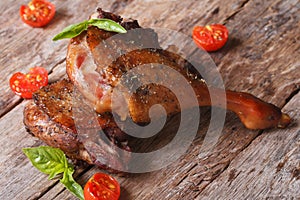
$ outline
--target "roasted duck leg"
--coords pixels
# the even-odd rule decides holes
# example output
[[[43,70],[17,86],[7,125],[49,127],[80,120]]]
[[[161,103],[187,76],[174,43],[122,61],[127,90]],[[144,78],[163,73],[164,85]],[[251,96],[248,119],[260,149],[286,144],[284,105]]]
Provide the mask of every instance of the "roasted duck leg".
[[[157,36],[152,29],[142,29],[136,21],[123,22],[121,17],[98,9],[98,12],[93,17],[103,17],[112,19],[119,23],[128,30],[136,30],[140,31],[138,40],[130,35],[125,34],[115,38],[115,33],[108,32],[95,27],[91,27],[85,32],[71,40],[68,48],[67,61],[67,72],[70,79],[93,104],[95,109],[99,113],[112,112],[117,113],[124,121],[128,116],[136,123],[150,123],[149,110],[154,104],[159,104],[163,106],[167,115],[170,115],[195,106],[215,106],[225,108],[236,113],[246,127],[250,129],[265,129],[275,127],[285,128],[290,122],[290,117],[286,114],[282,113],[279,108],[271,104],[265,102],[247,93],[229,91],[225,91],[227,103],[223,103],[220,101],[212,102],[211,97],[221,100],[222,90],[217,88],[210,88],[199,75],[189,68],[189,63],[183,61],[178,56],[160,48],[158,43]],[[197,97],[197,104],[189,102],[183,105],[179,104],[178,99],[179,97],[173,94],[171,89],[162,85],[166,83],[179,91],[185,91],[189,88],[179,80],[174,71],[180,74],[182,75],[193,89]],[[173,71],[163,70],[157,71],[153,74],[153,68],[160,69],[164,66],[168,66]],[[164,113],[157,109],[152,116],[158,117]],[[134,88],[137,90],[125,92]],[[183,98],[188,94],[183,93]],[[139,84],[139,88],[134,86]]]
[[[29,132],[43,141],[50,146],[60,148],[70,158],[74,160],[82,160],[89,164],[94,164],[101,168],[116,173],[120,173],[115,169],[126,169],[130,157],[129,153],[123,153],[120,149],[130,152],[130,149],[126,142],[126,136],[117,125],[109,113],[102,115],[97,115],[94,119],[86,117],[90,109],[87,110],[85,106],[80,108],[82,119],[78,119],[82,127],[77,127],[74,118],[77,104],[75,100],[75,89],[73,84],[69,81],[64,79],[42,88],[33,95],[33,100],[28,102],[24,110],[24,124]],[[78,128],[82,128],[85,134],[78,132]],[[84,138],[88,134],[96,137],[90,138]],[[92,123],[91,120],[96,120],[98,123]],[[115,167],[113,169],[111,165]]]
[[[44,141],[48,145],[62,149],[70,159],[82,160],[113,172],[126,171],[131,155],[130,140],[135,138],[130,137],[124,130],[127,120],[131,119],[136,123],[149,123],[152,119],[159,118],[164,114],[171,115],[198,106],[214,106],[228,109],[236,113],[246,127],[250,129],[263,129],[275,127],[285,128],[290,122],[290,117],[282,112],[275,106],[246,93],[229,91],[225,91],[219,88],[210,86],[187,60],[169,51],[162,49],[159,44],[157,34],[151,29],[141,29],[136,20],[123,22],[121,17],[98,9],[97,13],[93,17],[111,19],[119,23],[128,30],[136,31],[137,35],[116,34],[92,27],[71,40],[68,49],[66,70],[70,80],[62,80],[42,88],[33,95],[33,100],[28,103],[24,110],[24,123],[29,132]],[[164,109],[151,110],[155,104],[162,105]],[[185,99],[184,104],[179,100]],[[196,99],[190,98],[192,94]],[[117,118],[112,114],[118,114]]]

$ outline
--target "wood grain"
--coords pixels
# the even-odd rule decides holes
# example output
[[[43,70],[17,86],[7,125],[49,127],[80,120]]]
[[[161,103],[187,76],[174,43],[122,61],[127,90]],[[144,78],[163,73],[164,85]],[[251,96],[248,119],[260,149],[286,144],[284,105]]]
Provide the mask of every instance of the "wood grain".
[[[52,1],[56,6],[56,15],[49,25],[43,28],[32,28],[23,23],[18,15],[18,11],[21,4],[22,3],[16,4],[12,1],[4,1],[2,6],[3,10],[0,20],[1,25],[0,40],[1,46],[0,65],[2,76],[0,80],[1,85],[2,85],[0,93],[0,116],[1,116],[8,111],[21,100],[10,91],[8,82],[11,75],[18,71],[25,73],[30,68],[36,66],[41,66],[45,68],[50,72],[57,65],[65,61],[68,40],[63,40],[53,43],[52,38],[64,28],[68,25],[82,21],[88,18],[91,13],[95,12],[95,8],[100,4],[105,8],[109,9],[110,3],[93,1]]]
[[[19,98],[10,91],[8,81],[11,74],[17,71],[25,71],[36,65],[44,66],[50,73],[50,82],[58,80],[65,76],[65,60],[67,40],[52,43],[51,38],[67,25],[86,19],[98,6],[118,13],[127,18],[136,18],[143,27],[161,27],[179,31],[190,36],[193,26],[211,23],[225,23],[230,32],[229,41],[223,49],[210,55],[217,65],[227,89],[249,92],[281,107],[293,117],[294,123],[288,128],[284,130],[252,131],[245,129],[236,116],[228,112],[224,129],[213,149],[204,158],[202,144],[210,120],[208,109],[203,109],[199,132],[185,155],[167,167],[154,172],[139,174],[132,174],[127,177],[116,177],[122,186],[121,199],[255,199],[267,198],[274,199],[290,199],[299,197],[300,186],[299,176],[300,172],[299,145],[299,90],[300,86],[299,67],[300,40],[299,36],[300,20],[300,4],[298,0],[268,0],[264,1],[254,0],[223,0],[183,1],[176,0],[160,1],[156,0],[72,1],[52,1],[57,7],[57,13],[53,21],[46,28],[34,29],[22,23],[17,13],[20,5],[11,0],[0,2],[1,17],[0,42],[1,47],[0,64],[1,77],[0,100],[0,160],[0,199],[76,199],[55,180],[50,182],[45,175],[40,173],[32,166],[21,151],[22,147],[39,146],[43,143],[27,133],[22,123],[23,117],[22,112],[26,101]],[[76,169],[76,179],[82,185],[99,169],[83,166]]]
[[[205,189],[198,197],[200,199],[205,199],[204,197],[211,199],[215,199],[219,198],[224,199],[252,199],[298,199],[300,196],[300,157],[300,130],[299,126],[300,120],[300,94],[297,94],[283,109],[292,116],[294,120],[290,127],[288,129],[273,131],[267,131],[254,140],[249,147],[240,153],[222,174]]]

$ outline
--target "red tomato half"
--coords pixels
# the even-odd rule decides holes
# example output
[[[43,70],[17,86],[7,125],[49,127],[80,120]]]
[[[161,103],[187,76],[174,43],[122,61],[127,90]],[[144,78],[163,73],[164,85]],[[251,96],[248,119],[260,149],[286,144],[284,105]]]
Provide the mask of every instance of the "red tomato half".
[[[15,73],[10,79],[10,87],[15,93],[23,98],[32,98],[32,93],[36,91],[42,87],[42,86],[46,86],[48,83],[48,74],[47,70],[41,67],[33,67],[35,68],[31,68],[28,74],[24,74],[20,72]]]
[[[22,5],[20,8],[20,15],[23,22],[33,27],[41,27],[47,25],[53,18],[55,14],[55,5],[45,0],[32,0],[32,1],[27,4],[29,5]]]
[[[202,26],[198,26],[194,27],[193,32],[193,39],[197,46],[207,51],[215,51],[223,47],[228,39],[228,32],[227,28],[223,25],[219,24],[211,24],[213,25]]]
[[[114,178],[107,174],[101,173],[95,173],[89,180],[86,184],[84,188],[84,199],[87,200],[118,200],[120,195],[120,186],[119,184]]]

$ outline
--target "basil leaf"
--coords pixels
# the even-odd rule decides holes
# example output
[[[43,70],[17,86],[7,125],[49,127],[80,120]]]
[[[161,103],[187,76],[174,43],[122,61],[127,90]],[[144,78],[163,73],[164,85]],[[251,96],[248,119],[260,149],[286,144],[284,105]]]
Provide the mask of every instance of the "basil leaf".
[[[105,30],[107,31],[121,33],[125,33],[127,32],[125,28],[124,28],[120,25],[114,21],[113,20],[105,19],[90,19],[89,21],[88,19],[88,24],[94,26],[99,27],[97,28]]]
[[[102,29],[108,31],[120,33],[125,33],[127,32],[126,29],[116,22],[112,20],[103,18],[101,19],[92,19],[83,21],[83,22],[71,25],[63,29],[62,32],[61,32],[55,36],[54,37],[52,40],[55,41],[62,39],[68,38],[72,38],[77,36],[88,28],[89,25],[99,27],[97,28]]]
[[[43,173],[49,174],[49,179],[53,178],[59,174],[63,173],[63,177],[60,181],[69,191],[82,200],[84,199],[83,194],[83,190],[81,186],[76,182],[72,176],[74,172],[74,168],[72,164],[68,163],[67,159],[63,151],[57,148],[46,146],[39,146],[41,147],[27,148],[23,148],[22,150],[24,153],[30,160],[33,165]]]
[[[83,22],[71,25],[70,25],[62,30],[62,32],[61,32],[55,36],[54,37],[52,40],[55,41],[66,38],[72,38],[78,35],[82,32],[87,29],[88,25],[87,21],[83,21]]]
[[[76,196],[80,199],[82,200],[84,199],[83,190],[81,186],[74,180],[72,175],[74,171],[74,169],[72,168],[68,168],[68,169],[64,171],[63,178],[59,181],[63,184],[64,184],[67,189]]]
[[[30,148],[26,148],[22,149],[24,153],[30,160],[33,166],[34,166],[39,170],[44,173],[49,175],[49,179],[53,178],[59,174],[64,172],[67,164],[67,160],[63,152],[59,149],[45,146],[41,146],[41,147]]]

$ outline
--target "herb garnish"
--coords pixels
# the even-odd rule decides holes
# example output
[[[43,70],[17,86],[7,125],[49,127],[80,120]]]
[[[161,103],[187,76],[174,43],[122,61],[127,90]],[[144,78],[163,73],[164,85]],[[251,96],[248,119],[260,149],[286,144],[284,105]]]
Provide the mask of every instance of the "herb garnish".
[[[28,148],[23,148],[22,150],[26,156],[31,160],[32,165],[42,172],[49,175],[49,179],[52,179],[63,172],[63,175],[60,181],[67,189],[77,197],[82,200],[84,199],[83,190],[81,186],[74,180],[72,175],[74,171],[74,168],[72,164],[68,163],[67,159],[65,155],[61,149],[55,148],[47,146],[42,146],[38,147]]]
[[[61,32],[55,36],[54,37],[52,40],[55,41],[62,39],[68,38],[72,38],[78,35],[88,28],[90,26],[95,26],[99,28],[107,31],[121,33],[125,33],[127,32],[126,29],[116,22],[112,20],[103,18],[101,19],[92,19],[86,20],[82,22],[76,24],[70,25],[62,30],[62,32]]]

